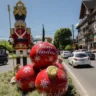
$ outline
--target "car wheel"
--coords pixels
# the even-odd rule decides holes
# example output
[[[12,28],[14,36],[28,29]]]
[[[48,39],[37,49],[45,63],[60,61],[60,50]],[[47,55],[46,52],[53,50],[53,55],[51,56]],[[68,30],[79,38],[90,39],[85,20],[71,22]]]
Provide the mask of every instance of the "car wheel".
[[[95,58],[92,59],[95,60]]]
[[[3,61],[5,62],[2,64],[6,65],[7,63],[7,61]]]
[[[73,66],[73,68],[76,68],[78,66]]]

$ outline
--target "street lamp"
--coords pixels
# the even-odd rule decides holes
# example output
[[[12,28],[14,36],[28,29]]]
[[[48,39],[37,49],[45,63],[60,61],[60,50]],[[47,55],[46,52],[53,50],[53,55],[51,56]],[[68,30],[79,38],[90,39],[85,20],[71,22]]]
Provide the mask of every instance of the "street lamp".
[[[15,69],[14,71],[15,66],[14,62],[14,58],[13,53],[14,55],[14,50],[12,50],[12,56],[13,62],[13,66],[14,76],[15,74]],[[14,44],[14,42],[13,38],[10,38],[9,40],[12,45]]]

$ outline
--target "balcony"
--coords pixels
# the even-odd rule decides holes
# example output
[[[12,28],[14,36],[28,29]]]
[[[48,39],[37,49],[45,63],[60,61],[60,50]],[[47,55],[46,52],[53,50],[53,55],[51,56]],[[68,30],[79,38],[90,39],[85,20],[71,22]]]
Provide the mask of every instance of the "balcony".
[[[79,29],[79,27],[85,23],[88,17],[87,14],[80,22],[78,26],[77,25],[77,29]]]
[[[78,39],[83,39],[84,37],[84,35],[83,34],[79,34],[78,37]]]

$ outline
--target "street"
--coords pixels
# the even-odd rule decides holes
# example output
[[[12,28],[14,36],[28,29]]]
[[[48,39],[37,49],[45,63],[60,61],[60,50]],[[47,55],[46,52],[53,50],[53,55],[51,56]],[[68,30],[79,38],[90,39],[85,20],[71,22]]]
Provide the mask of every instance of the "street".
[[[3,72],[7,72],[11,70],[13,70],[13,59],[9,59],[8,62],[8,64],[6,65],[0,65],[0,73]],[[30,64],[31,62],[29,57],[28,59],[28,63],[26,64]],[[16,59],[14,59],[14,64],[16,67]],[[23,63],[22,62],[22,58],[21,61],[21,66]]]
[[[75,77],[76,75],[76,77],[80,83],[86,91],[88,95],[89,96],[96,96],[96,60],[92,61],[91,62],[92,67],[87,66],[89,67],[85,66],[87,67],[80,67],[74,68],[70,65],[68,64],[68,60],[66,59],[64,59],[64,62],[66,65],[74,75]]]

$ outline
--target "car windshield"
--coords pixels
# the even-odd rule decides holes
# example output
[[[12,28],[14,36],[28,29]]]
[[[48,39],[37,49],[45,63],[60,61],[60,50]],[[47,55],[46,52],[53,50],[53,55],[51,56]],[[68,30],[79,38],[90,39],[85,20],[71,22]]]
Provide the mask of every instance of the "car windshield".
[[[5,53],[5,49],[0,49],[0,54],[4,54]]]
[[[92,52],[85,52],[88,54],[92,54]]]
[[[68,51],[64,51],[64,53],[71,53]]]
[[[78,53],[80,54],[76,54],[75,57],[87,57],[87,55],[83,53]]]

